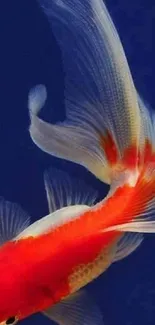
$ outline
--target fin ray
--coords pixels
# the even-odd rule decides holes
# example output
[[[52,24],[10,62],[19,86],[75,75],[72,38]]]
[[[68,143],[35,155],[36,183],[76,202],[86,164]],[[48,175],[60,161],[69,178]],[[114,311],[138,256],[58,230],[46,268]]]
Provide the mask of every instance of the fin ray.
[[[29,216],[18,204],[7,201],[2,197],[0,197],[0,245],[1,245],[7,241],[12,240],[25,229],[29,226],[30,222],[30,218]]]
[[[65,76],[65,103],[67,114],[67,120],[63,123],[59,123],[55,125],[49,124],[38,117],[36,111],[36,105],[31,104],[32,90],[30,93],[28,106],[31,112],[31,117],[30,134],[32,139],[42,150],[60,158],[66,159],[81,164],[91,171],[98,178],[107,183],[111,183],[111,166],[118,160],[128,160],[128,156],[124,150],[132,151],[132,168],[137,164],[137,149],[139,145],[140,125],[140,117],[137,96],[125,55],[117,32],[106,8],[102,0],[64,0],[37,0],[48,19],[62,52]],[[40,98],[40,103],[45,102]],[[43,105],[37,104],[39,108]]]
[[[152,166],[147,165],[146,169],[140,175],[136,185],[132,190],[131,197],[129,195],[129,200],[123,211],[122,216],[119,221],[114,224],[107,227],[104,231],[112,231],[146,233],[155,233],[155,170],[154,165]],[[122,193],[122,203],[127,195],[127,193],[123,198],[123,191]]]
[[[140,110],[141,118],[141,126],[140,131],[141,129],[140,138],[140,150],[139,165],[143,165],[145,166],[151,162],[151,161],[155,161],[155,139],[154,135],[155,131],[155,113],[152,109],[142,98],[139,94],[138,95],[137,93]]]
[[[47,195],[49,210],[50,213],[65,207],[67,206],[78,205],[80,204],[85,205],[92,206],[95,202],[97,198],[98,194],[98,192],[89,186],[83,181],[75,177],[71,177],[65,172],[58,169],[52,167],[44,173],[44,179],[45,187]]]
[[[86,290],[81,290],[76,293],[71,295],[67,298],[63,300],[59,303],[52,307],[44,311],[43,314],[60,325],[84,325],[82,324],[89,325],[103,325],[103,317],[99,308],[95,303],[85,291]]]
[[[45,172],[44,178],[45,186],[49,208],[50,214],[38,220],[22,232],[17,238],[18,239],[25,238],[31,236],[37,236],[46,233],[54,228],[74,219],[79,217],[85,212],[89,210],[94,203],[97,198],[97,192],[90,187],[86,185],[84,181],[71,177],[66,173],[55,168],[51,168]]]
[[[121,260],[125,258],[134,252],[141,244],[143,240],[144,239],[142,234],[134,234],[128,233],[124,235],[123,235],[117,244],[117,248],[115,256],[113,262],[116,262]]]

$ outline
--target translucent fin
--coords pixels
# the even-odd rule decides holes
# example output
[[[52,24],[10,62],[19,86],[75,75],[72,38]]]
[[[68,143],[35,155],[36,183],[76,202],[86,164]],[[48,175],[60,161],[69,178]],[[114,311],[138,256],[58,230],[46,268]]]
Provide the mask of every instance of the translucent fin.
[[[98,194],[99,193],[92,188],[86,185],[87,184],[83,181],[73,177],[71,177],[65,172],[52,167],[53,168],[51,168],[45,172],[44,177],[45,188],[46,190],[49,208],[50,213],[67,206],[78,205],[80,204],[85,205],[92,206],[95,202],[97,198]]]
[[[140,165],[144,165],[149,164],[153,160],[155,164],[155,113],[148,104],[144,102],[144,101],[140,95],[138,95],[138,100],[140,109],[141,117],[141,125],[140,144]]]
[[[43,85],[38,85],[37,87],[33,88],[33,90],[29,92],[28,100],[28,104],[30,113],[30,116],[32,111],[32,114],[39,114],[37,113],[41,110],[45,103],[47,98],[47,94],[46,87]]]
[[[155,221],[151,221],[143,220],[145,221],[138,220],[136,221],[130,222],[107,228],[106,231],[112,231],[114,230],[124,232],[128,232],[145,233],[155,233]]]
[[[55,322],[60,325],[103,325],[103,317],[99,308],[86,292],[82,290],[70,296],[66,299],[52,307],[43,312],[43,314]]]
[[[119,37],[106,8],[102,0],[37,0],[42,8],[48,19],[62,52],[65,76],[65,102],[67,114],[67,120],[63,123],[59,123],[56,125],[51,125],[38,118],[35,109],[29,100],[29,108],[31,111],[31,117],[30,134],[34,142],[43,150],[55,156],[76,162],[84,166],[100,179],[105,182],[111,183],[111,167],[117,163],[121,158],[125,163],[134,167],[137,163],[137,149],[139,145],[140,125],[140,117],[137,96],[124,52]]]
[[[109,168],[101,146],[99,143],[100,141],[97,134],[93,134],[91,129],[88,130],[82,126],[75,126],[66,122],[64,123],[60,123],[56,125],[52,125],[40,119],[37,115],[33,114],[31,109],[31,123],[29,131],[30,131],[30,135],[34,143],[42,150],[57,157],[65,159],[73,162],[78,163],[85,167],[91,172],[98,178],[104,182],[108,184],[111,182],[110,177],[111,172]]]
[[[84,181],[75,178],[71,178],[68,174],[55,168],[51,168],[45,172],[44,177],[45,187],[47,195],[48,202],[50,214],[42,218],[31,225],[24,231],[19,235],[17,239],[24,238],[31,236],[37,236],[46,233],[52,229],[81,216],[85,212],[89,210],[91,205],[93,205],[97,197],[97,192],[90,187],[86,185]]]
[[[114,262],[116,262],[123,259],[128,256],[136,250],[141,244],[143,240],[143,235],[139,234],[134,234],[128,233],[124,235],[123,235],[119,241],[117,245],[117,248],[114,260]]]
[[[0,197],[0,245],[1,245],[7,241],[14,239],[19,233],[29,226],[30,222],[30,218],[28,215],[18,204],[7,201],[4,198]]]
[[[113,230],[125,232],[146,233],[155,233],[155,135],[155,114],[148,106],[141,97],[142,96],[138,95],[138,101],[140,109],[141,117],[141,123],[140,146],[139,169],[139,178],[137,184],[135,182],[135,188],[131,197],[130,204],[124,211],[122,222],[109,227],[104,231],[113,231]]]

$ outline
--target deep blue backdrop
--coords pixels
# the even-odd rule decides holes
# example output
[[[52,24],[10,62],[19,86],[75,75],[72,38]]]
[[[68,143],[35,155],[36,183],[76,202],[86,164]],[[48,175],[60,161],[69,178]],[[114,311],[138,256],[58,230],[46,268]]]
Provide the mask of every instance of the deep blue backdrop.
[[[34,84],[43,83],[47,85],[49,96],[46,111],[46,118],[54,122],[64,118],[63,94],[64,86],[62,67],[59,50],[51,32],[45,17],[34,0],[1,1],[0,12],[0,194],[9,200],[18,202],[31,216],[34,221],[48,212],[43,180],[43,173],[46,168],[52,165],[62,168],[82,177],[99,190],[101,199],[108,189],[98,181],[83,168],[69,163],[60,161],[40,151],[31,141],[28,130],[29,120],[27,105],[27,93]],[[131,256],[125,260],[114,265],[97,280],[89,286],[90,293],[96,298],[104,314],[105,325],[137,325],[142,324],[146,325],[155,323],[155,236],[147,236],[144,244]],[[153,65],[153,20],[155,20],[155,6],[152,1],[140,0],[131,1],[125,0],[107,0],[107,4],[121,37],[127,56],[136,86],[146,100],[154,107],[155,102],[154,89],[154,80],[152,71]],[[34,315],[22,323],[29,324],[49,324],[51,323],[40,315]]]

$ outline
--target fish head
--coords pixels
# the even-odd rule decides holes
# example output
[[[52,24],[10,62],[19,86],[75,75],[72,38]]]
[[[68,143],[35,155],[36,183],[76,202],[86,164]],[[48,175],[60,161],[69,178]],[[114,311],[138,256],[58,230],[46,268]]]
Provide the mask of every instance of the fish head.
[[[9,242],[0,248],[0,288],[1,292],[0,297],[0,325],[14,325],[18,321],[27,317],[44,309],[53,303],[52,293],[44,283],[45,276],[40,277],[39,266],[35,259],[31,259],[31,250],[29,244],[27,247],[25,241],[19,242]],[[26,252],[26,247],[28,248],[27,253]]]

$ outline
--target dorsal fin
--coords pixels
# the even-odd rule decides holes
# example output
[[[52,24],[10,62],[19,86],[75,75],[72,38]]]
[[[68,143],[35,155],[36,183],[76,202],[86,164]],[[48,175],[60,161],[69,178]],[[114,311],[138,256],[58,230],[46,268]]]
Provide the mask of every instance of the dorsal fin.
[[[16,239],[25,238],[31,236],[37,236],[47,232],[53,228],[55,228],[58,226],[75,218],[77,218],[83,213],[89,209],[93,204],[97,198],[97,191],[86,185],[85,182],[73,177],[73,178],[69,176],[66,172],[61,171],[55,168],[51,168],[45,172],[45,186],[50,213],[50,214],[42,218],[34,223],[19,235]]]
[[[64,207],[70,206],[73,205],[85,205],[92,206],[95,202],[97,198],[98,194],[98,192],[91,187],[87,185],[84,181],[78,178],[69,176],[70,175],[61,170],[52,167],[46,171],[45,170],[44,177],[44,182],[47,195],[48,204],[49,208],[49,212],[53,212]]]

